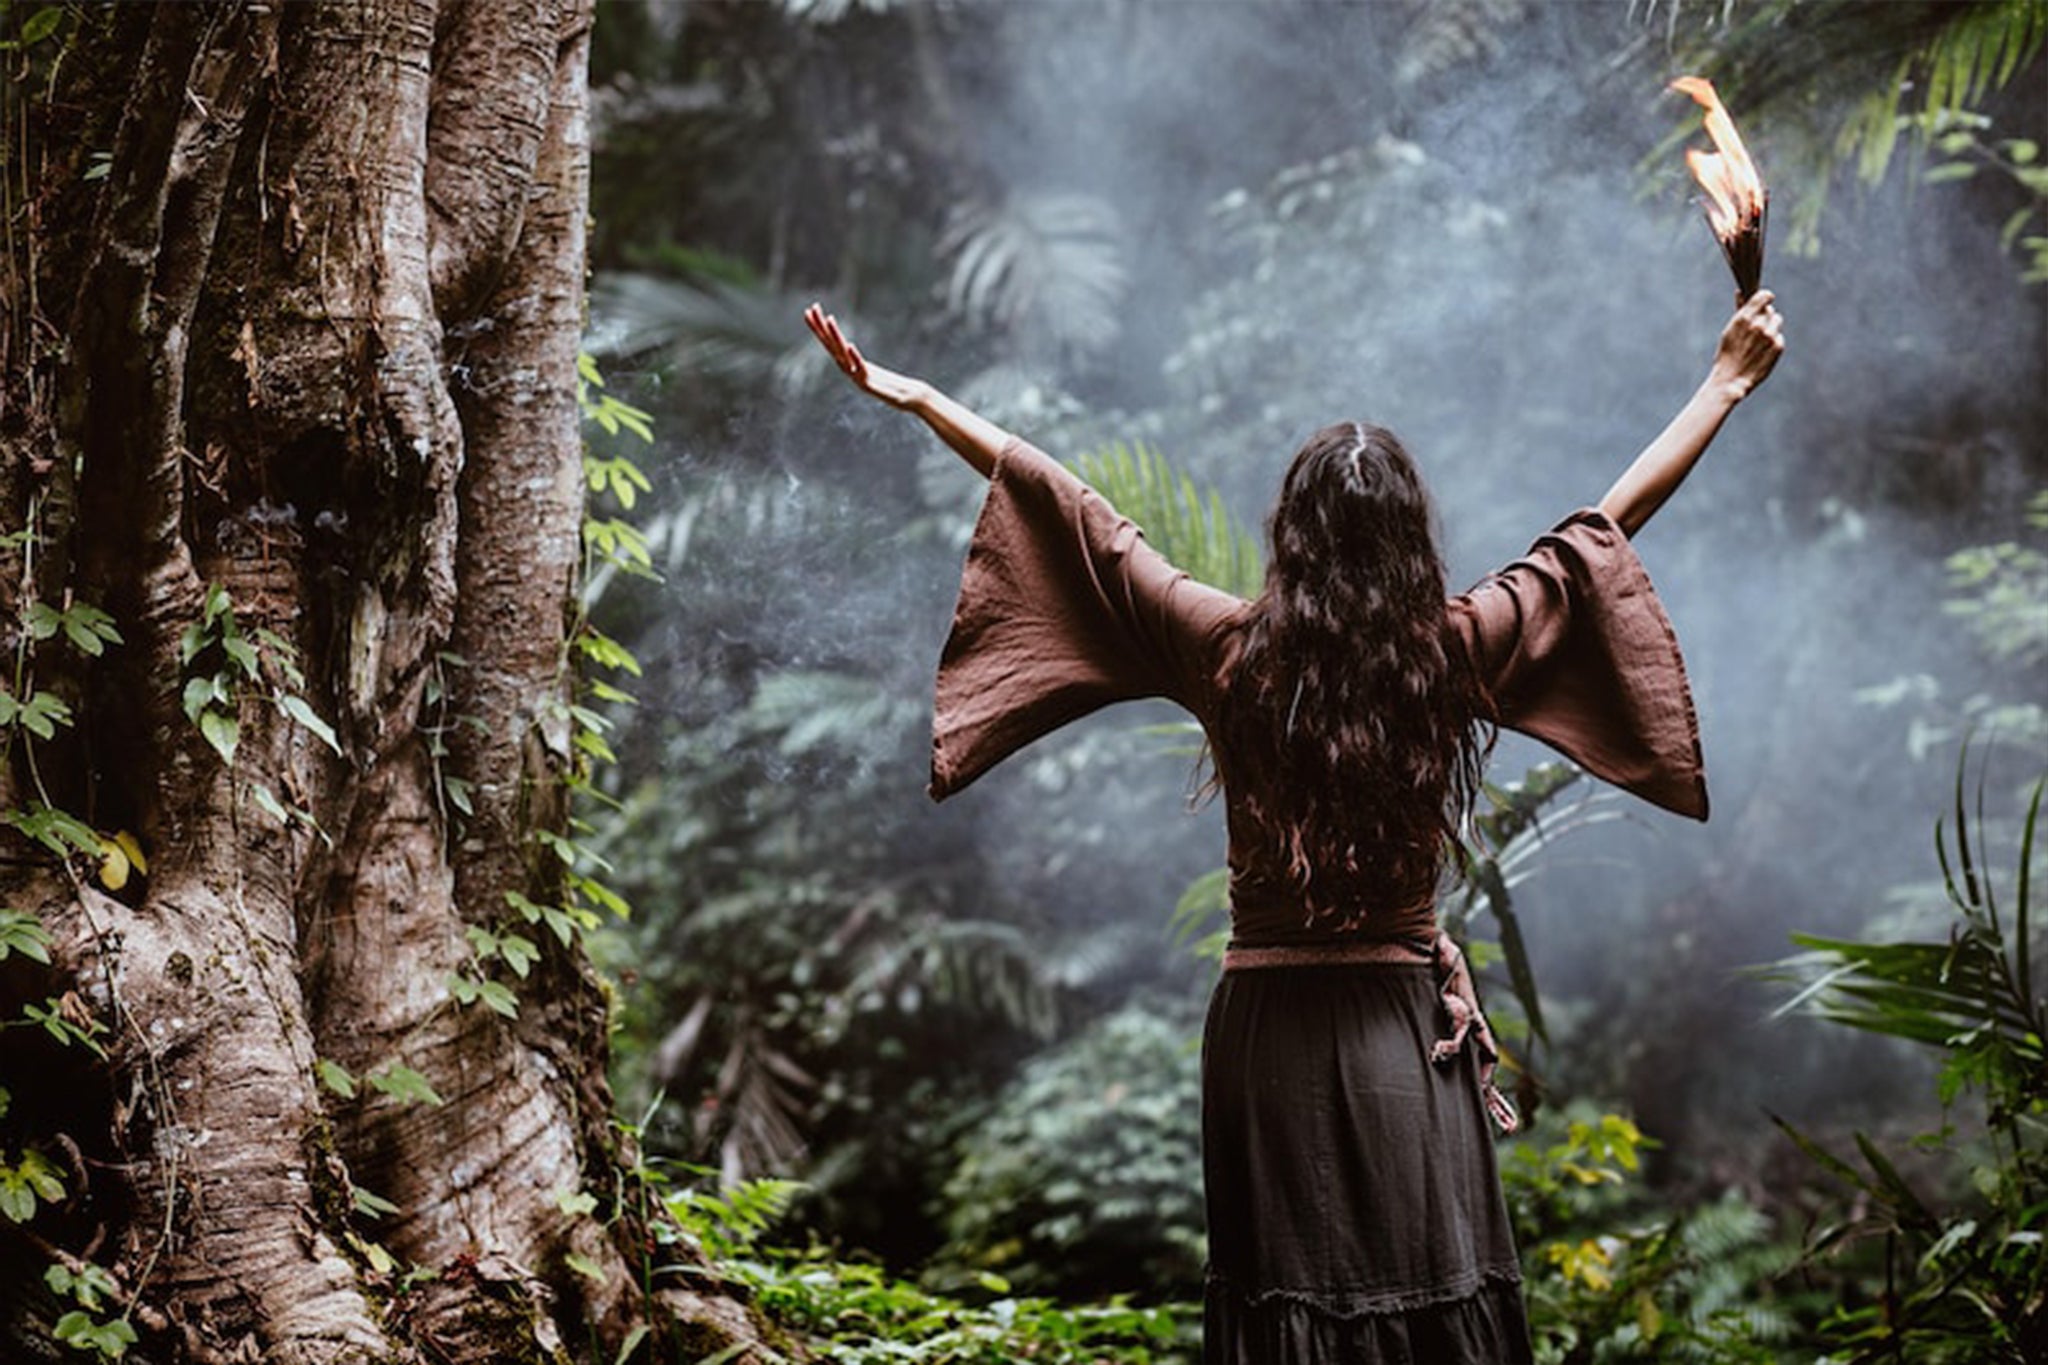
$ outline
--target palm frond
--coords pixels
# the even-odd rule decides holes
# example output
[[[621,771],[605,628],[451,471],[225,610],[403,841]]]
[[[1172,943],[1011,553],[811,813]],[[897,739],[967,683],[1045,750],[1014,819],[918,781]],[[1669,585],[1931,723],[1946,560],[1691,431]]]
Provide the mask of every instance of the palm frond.
[[[1763,975],[1800,987],[1779,1013],[1803,1012],[1855,1028],[1940,1049],[1945,1055],[1942,1085],[1945,1099],[1966,1085],[1984,1086],[1994,1124],[2014,1124],[2017,1115],[2048,1102],[2043,1038],[2048,1035],[2048,1006],[2033,984],[2032,860],[2041,802],[2048,778],[2034,784],[2019,841],[2019,863],[2010,923],[2000,918],[1995,880],[1985,853],[1981,793],[1973,811],[1965,779],[1969,758],[1967,744],[1958,763],[1952,815],[1937,824],[1937,853],[1954,919],[1946,940],[1868,943],[1795,933],[1793,941],[1808,952],[1773,965]]]
[[[1117,338],[1128,281],[1122,226],[1113,206],[1096,196],[1072,193],[1019,193],[999,203],[971,202],[955,207],[938,245],[939,254],[952,260],[946,295],[951,310],[976,325],[995,326],[1061,351],[1092,354]]]
[[[1237,525],[1213,489],[1205,498],[1193,479],[1177,471],[1163,455],[1145,443],[1116,442],[1098,451],[1083,454],[1073,463],[1081,477],[1142,528],[1151,544],[1171,561],[1199,581],[1246,598],[1257,595],[1264,574],[1259,542]]]
[[[771,290],[715,278],[682,280],[635,272],[609,272],[598,276],[591,289],[592,327],[586,345],[594,354],[626,356],[665,351],[678,367],[698,376],[714,376],[740,382],[772,381],[783,387],[829,367],[820,348],[808,344],[791,322],[801,305]]]
[[[1595,796],[1568,804],[1546,830],[1546,814],[1584,774],[1569,764],[1543,763],[1529,769],[1517,782],[1486,784],[1484,791],[1491,809],[1473,816],[1473,834],[1458,851],[1466,880],[1463,895],[1446,916],[1448,929],[1463,938],[1475,913],[1483,903],[1495,919],[1512,990],[1536,1041],[1549,1042],[1533,967],[1512,898],[1511,887],[1523,878],[1513,873],[1552,837],[1596,821],[1585,812]]]

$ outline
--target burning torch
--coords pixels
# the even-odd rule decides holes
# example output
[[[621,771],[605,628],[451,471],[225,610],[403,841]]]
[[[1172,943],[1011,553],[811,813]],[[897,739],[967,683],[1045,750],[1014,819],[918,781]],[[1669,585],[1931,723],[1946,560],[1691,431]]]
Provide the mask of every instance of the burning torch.
[[[1673,81],[1670,88],[1688,95],[1705,109],[1704,128],[1716,151],[1709,153],[1688,147],[1686,157],[1689,169],[1707,195],[1706,218],[1735,278],[1739,301],[1746,301],[1758,288],[1763,264],[1768,195],[1734,125],[1709,80],[1688,76]]]

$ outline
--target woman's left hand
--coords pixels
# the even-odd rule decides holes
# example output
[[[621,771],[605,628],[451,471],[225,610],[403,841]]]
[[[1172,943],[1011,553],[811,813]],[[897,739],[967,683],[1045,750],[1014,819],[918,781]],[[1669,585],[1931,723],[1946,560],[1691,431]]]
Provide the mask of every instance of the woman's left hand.
[[[927,386],[920,381],[868,361],[854,344],[845,337],[836,318],[814,303],[805,310],[804,317],[806,324],[840,369],[858,388],[883,402],[900,409],[908,407]]]
[[[1736,402],[1744,398],[1766,379],[1785,350],[1784,319],[1774,307],[1774,295],[1769,289],[1760,290],[1738,308],[1725,327],[1718,344],[1712,371],[1713,380],[1719,382]]]

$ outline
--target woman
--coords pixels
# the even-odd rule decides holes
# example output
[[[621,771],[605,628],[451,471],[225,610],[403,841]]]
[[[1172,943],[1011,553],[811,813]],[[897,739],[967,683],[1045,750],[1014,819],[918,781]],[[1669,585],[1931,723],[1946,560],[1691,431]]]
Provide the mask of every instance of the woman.
[[[1434,895],[1448,850],[1471,806],[1494,723],[1544,739],[1599,776],[1665,808],[1703,820],[1708,810],[1695,719],[1675,635],[1628,540],[1682,482],[1735,406],[1769,374],[1784,348],[1782,320],[1765,290],[1732,315],[1702,386],[1594,508],[1573,514],[1506,569],[1448,602],[1427,493],[1409,457],[1390,432],[1356,422],[1324,428],[1297,452],[1268,525],[1273,549],[1261,595],[1250,603],[1191,581],[1146,545],[1137,529],[1064,467],[922,381],[871,364],[815,304],[805,321],[856,387],[919,418],[993,485],[978,522],[938,675],[931,793],[943,800],[1022,745],[1111,701],[1163,695],[1202,722],[1228,819],[1232,937],[1203,1035],[1203,1152],[1211,1263],[1205,1295],[1205,1361],[1212,1365],[1497,1365],[1531,1358],[1510,1226],[1498,1184],[1486,1115],[1511,1130],[1514,1114],[1491,1084],[1495,1052],[1460,956],[1434,924]]]

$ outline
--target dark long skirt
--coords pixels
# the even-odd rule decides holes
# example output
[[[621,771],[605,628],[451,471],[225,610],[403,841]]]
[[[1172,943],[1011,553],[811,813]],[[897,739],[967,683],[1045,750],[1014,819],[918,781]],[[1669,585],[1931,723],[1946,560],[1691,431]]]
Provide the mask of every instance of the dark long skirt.
[[[1447,1065],[1431,1065],[1428,1048],[1448,1028],[1431,966],[1394,964],[1263,968],[1226,972],[1212,996],[1203,1047],[1203,1149],[1211,1265],[1205,1296],[1205,1365],[1514,1365],[1532,1359],[1518,1266],[1470,1048]]]

